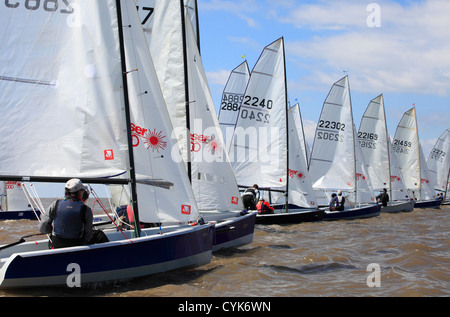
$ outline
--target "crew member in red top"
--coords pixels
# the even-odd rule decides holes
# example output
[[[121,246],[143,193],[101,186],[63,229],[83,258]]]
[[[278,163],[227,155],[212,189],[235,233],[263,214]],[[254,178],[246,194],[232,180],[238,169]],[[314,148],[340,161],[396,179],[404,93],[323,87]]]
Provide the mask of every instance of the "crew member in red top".
[[[266,201],[262,198],[260,198],[256,207],[258,212],[258,213],[263,214],[273,214],[274,212],[274,208]]]

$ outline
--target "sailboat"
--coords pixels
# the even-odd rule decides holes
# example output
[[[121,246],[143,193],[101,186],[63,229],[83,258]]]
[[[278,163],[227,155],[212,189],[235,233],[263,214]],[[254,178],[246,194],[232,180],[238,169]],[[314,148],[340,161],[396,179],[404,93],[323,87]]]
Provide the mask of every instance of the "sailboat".
[[[243,61],[239,66],[232,70],[223,91],[219,113],[219,122],[226,144],[226,149],[228,150],[230,146],[230,142],[234,131],[240,106],[244,97],[245,90],[247,86],[250,77],[250,73],[247,61]]]
[[[38,209],[34,210],[29,203],[23,188],[23,183],[15,181],[2,181],[0,184],[0,195],[1,199],[0,204],[0,220],[19,220],[24,219],[31,220],[35,220],[39,219],[40,215],[40,211]]]
[[[156,1],[151,34],[147,31],[147,37],[151,53],[155,60],[155,65],[173,124],[178,128],[177,139],[181,145],[182,154],[201,216],[207,221],[216,221],[215,238],[213,242],[213,251],[250,244],[253,240],[253,236],[256,214],[245,213],[234,174],[230,162],[207,81],[199,49],[198,36],[190,17],[190,7],[185,5],[183,1]],[[176,73],[176,78],[168,77]]]
[[[395,154],[405,181],[409,194],[415,202],[415,208],[440,208],[441,201],[435,198],[434,187],[431,176],[428,171],[427,164],[419,140],[417,126],[417,121],[415,107],[414,107],[404,113],[399,123],[398,123],[393,142],[393,151]]]
[[[281,201],[275,202],[275,214],[257,214],[256,223],[261,224],[287,224],[321,220],[323,213],[316,206],[314,193],[305,189],[308,184],[309,178],[306,165],[304,161],[295,126],[287,106],[286,76],[284,50],[284,42],[283,37],[265,47],[252,71],[239,112],[234,134],[231,142],[230,155],[238,184],[242,187],[249,187],[257,183],[260,189],[268,192],[268,198],[274,191],[284,195]]]
[[[289,109],[293,116],[294,123],[296,128],[298,137],[302,151],[300,152],[304,154],[304,159],[307,164],[308,164],[310,155],[310,151],[311,152],[306,140],[304,131],[303,122],[301,114],[300,107],[299,103],[296,103],[295,105],[290,108]]]
[[[93,1],[81,0],[74,3],[62,2],[49,13],[49,6],[32,9],[22,6],[0,8],[2,30],[6,32],[2,42],[0,88],[3,93],[1,107],[1,126],[0,179],[51,182],[64,182],[71,178],[80,178],[84,183],[129,184],[135,221],[134,231],[105,230],[110,242],[59,249],[48,249],[48,239],[25,242],[25,236],[17,242],[0,247],[0,287],[67,286],[74,278],[81,285],[100,282],[133,278],[180,268],[203,265],[211,262],[214,224],[191,224],[199,219],[198,209],[183,164],[172,155],[178,152],[176,141],[169,138],[172,128],[134,2],[115,0]],[[160,227],[140,229],[139,221],[161,223]],[[18,135],[15,128],[19,125],[28,125]]]
[[[435,185],[435,190],[443,194],[444,198],[442,204],[449,204],[450,194],[449,196],[450,185],[449,187],[450,181],[450,129],[447,129],[439,138],[430,153],[427,161],[427,165],[432,178]]]
[[[390,141],[387,130],[383,95],[380,94],[370,102],[362,118],[358,134],[359,143],[366,163],[369,176],[373,188],[375,192],[386,189],[389,194],[390,200],[387,205],[381,207],[381,212],[399,212],[403,211],[408,212],[414,210],[414,202],[407,198],[407,190],[402,181],[403,177],[397,173],[392,174],[392,166],[397,162],[390,162],[396,158],[391,153],[391,149]],[[399,185],[403,185],[399,189]]]
[[[333,84],[333,85],[324,103],[316,130],[310,161],[309,169],[318,201],[320,206],[328,206],[332,192],[340,190],[347,193],[347,201],[352,201],[354,205],[349,207],[347,202],[343,211],[325,211],[324,220],[354,219],[379,216],[381,206],[374,203],[375,199],[363,158],[356,136],[356,130],[353,123],[353,119],[348,75]]]

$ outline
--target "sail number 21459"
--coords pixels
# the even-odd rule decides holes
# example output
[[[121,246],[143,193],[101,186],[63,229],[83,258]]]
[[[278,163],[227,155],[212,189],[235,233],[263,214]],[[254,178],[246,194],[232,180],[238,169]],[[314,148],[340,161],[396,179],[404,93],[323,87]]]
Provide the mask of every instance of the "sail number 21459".
[[[32,10],[39,10],[41,7],[44,11],[51,12],[55,12],[59,9],[60,13],[68,14],[72,14],[74,12],[74,8],[70,5],[69,0],[24,0],[20,1],[16,0],[5,0],[4,3],[6,7],[11,8],[17,8],[24,4],[25,9]]]

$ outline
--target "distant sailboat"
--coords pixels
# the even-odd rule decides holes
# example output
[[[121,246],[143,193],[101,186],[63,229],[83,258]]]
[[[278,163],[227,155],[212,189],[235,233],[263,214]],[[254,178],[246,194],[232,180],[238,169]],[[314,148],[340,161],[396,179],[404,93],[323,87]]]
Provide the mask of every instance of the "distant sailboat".
[[[15,181],[2,181],[0,184],[0,195],[1,199],[0,204],[0,220],[18,220],[22,219],[35,220],[39,219],[40,213],[39,209],[33,210],[31,207],[24,192],[22,183]]]
[[[367,167],[372,186],[375,192],[387,189],[390,199],[388,205],[381,208],[381,212],[389,212],[412,211],[414,208],[414,203],[407,198],[407,191],[405,185],[403,189],[397,190],[398,186],[394,186],[393,182],[397,185],[402,184],[403,177],[397,173],[393,174],[392,173],[394,163],[390,162],[395,159],[395,155],[391,157],[390,148],[390,141],[387,130],[383,95],[379,95],[370,102],[362,118],[358,134],[358,139]],[[399,202],[399,196],[401,197]]]
[[[375,199],[363,158],[356,136],[356,130],[353,123],[353,119],[348,78],[347,75],[333,85],[324,103],[317,127],[311,155],[309,170],[320,206],[328,206],[332,193],[341,190],[348,195],[344,211],[325,211],[324,220],[354,219],[358,218],[379,216],[381,206],[374,204]],[[352,202],[355,206],[349,207]]]
[[[447,129],[439,138],[431,151],[427,161],[428,168],[432,179],[435,186],[435,190],[443,194],[444,198],[443,204],[447,204],[450,197],[449,193],[450,189],[450,129]]]
[[[415,208],[439,208],[441,201],[435,198],[434,185],[430,182],[432,181],[419,140],[417,128],[417,121],[415,109],[414,107],[404,113],[397,127],[393,143],[393,151],[395,154],[402,173],[405,179],[405,184],[408,188],[409,196],[415,200]]]
[[[230,155],[238,184],[242,187],[250,187],[255,183],[262,189],[270,193],[264,197],[267,201],[273,192],[283,193],[282,199],[276,202],[275,214],[258,214],[256,223],[297,223],[305,221],[319,221],[322,217],[323,213],[317,209],[313,191],[303,190],[308,183],[307,166],[303,159],[296,129],[287,106],[286,78],[284,52],[284,40],[281,38],[265,47],[251,73],[250,79],[240,109],[233,138],[231,142]],[[297,142],[295,147],[291,146],[293,142]]]

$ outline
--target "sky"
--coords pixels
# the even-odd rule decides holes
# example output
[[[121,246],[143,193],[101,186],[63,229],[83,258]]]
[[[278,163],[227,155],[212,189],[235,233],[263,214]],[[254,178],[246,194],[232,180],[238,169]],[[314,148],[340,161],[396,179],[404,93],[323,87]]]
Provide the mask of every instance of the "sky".
[[[257,0],[198,0],[201,54],[216,109],[218,113],[222,93],[231,70],[246,59],[251,71],[264,47],[283,36],[285,42],[288,94],[291,105],[299,101],[307,142],[312,146],[316,125],[325,99],[332,85],[345,75],[349,76],[354,121],[358,129],[363,114],[371,100],[383,93],[389,134],[393,137],[398,123],[404,113],[415,106],[418,119],[419,137],[425,156],[428,156],[437,139],[450,125],[450,11],[450,0],[405,1],[323,0],[279,0],[275,1]]]

